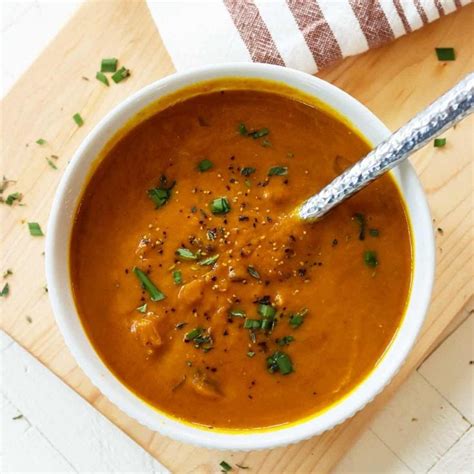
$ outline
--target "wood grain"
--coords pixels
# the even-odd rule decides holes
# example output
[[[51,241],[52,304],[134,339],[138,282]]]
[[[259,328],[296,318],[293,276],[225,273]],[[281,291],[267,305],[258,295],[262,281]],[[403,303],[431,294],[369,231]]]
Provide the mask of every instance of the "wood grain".
[[[10,267],[14,273],[10,278],[11,295],[0,302],[2,313],[2,328],[30,352],[170,469],[176,472],[215,472],[221,459],[250,465],[254,472],[328,472],[354,441],[371,416],[383,405],[406,377],[424,358],[454,318],[471,310],[473,289],[473,122],[470,118],[445,134],[449,143],[442,149],[427,147],[411,159],[427,192],[434,220],[434,228],[443,228],[443,235],[437,231],[437,265],[436,283],[428,318],[415,348],[406,363],[387,389],[369,406],[346,423],[321,436],[289,447],[250,453],[223,453],[181,444],[163,437],[138,424],[115,407],[96,389],[78,367],[67,349],[55,324],[44,288],[44,239],[30,237],[25,221],[38,221],[47,233],[46,222],[55,189],[70,157],[81,141],[106,112],[136,90],[175,70],[143,2],[119,1],[90,1],[83,6],[15,86],[2,103],[1,125],[2,143],[1,173],[18,182],[8,190],[24,192],[25,207],[1,206],[1,272]],[[469,6],[387,46],[344,61],[320,76],[345,90],[369,107],[393,130],[447,89],[473,68],[473,45],[469,38],[473,21],[474,7]],[[132,71],[132,77],[120,84],[107,88],[94,79],[101,57],[115,56]],[[436,61],[434,46],[451,46],[456,48],[458,61],[444,64]],[[44,158],[51,154],[59,155],[58,171],[51,169]],[[78,129],[71,116],[79,111],[85,120],[84,126]],[[40,147],[34,141],[41,137],[49,142]]]

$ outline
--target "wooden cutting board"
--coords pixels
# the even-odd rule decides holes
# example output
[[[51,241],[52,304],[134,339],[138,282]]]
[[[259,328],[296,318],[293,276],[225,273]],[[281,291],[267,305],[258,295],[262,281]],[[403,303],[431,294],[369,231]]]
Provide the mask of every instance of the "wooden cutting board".
[[[87,2],[83,6],[38,59],[17,83],[2,103],[2,144],[1,173],[17,181],[3,195],[16,191],[23,192],[25,207],[1,205],[1,273],[10,267],[15,273],[9,277],[10,295],[0,302],[3,329],[86,399],[174,472],[216,472],[221,459],[251,466],[253,472],[328,472],[347,450],[370,418],[456,322],[465,317],[473,305],[472,244],[473,214],[473,122],[471,117],[446,134],[447,144],[442,150],[428,146],[412,159],[429,199],[437,243],[437,269],[435,290],[428,318],[417,344],[405,365],[388,388],[365,409],[346,423],[321,436],[289,447],[250,453],[223,453],[181,444],[166,438],[140,425],[112,405],[91,383],[72,358],[55,324],[44,286],[44,238],[30,236],[25,222],[38,221],[45,231],[51,202],[62,173],[76,148],[90,130],[111,108],[143,86],[173,72],[174,68],[144,3],[120,0]],[[348,92],[370,108],[393,130],[473,69],[473,45],[471,40],[474,6],[461,10],[387,46],[344,61],[334,68],[318,75]],[[107,88],[94,79],[101,58],[115,56],[133,72],[127,81]],[[458,56],[455,62],[439,63],[433,51],[436,46],[454,47]],[[44,157],[58,154],[57,170],[51,169]],[[79,129],[71,118],[78,111],[86,122]],[[49,142],[41,147],[34,142],[42,137]]]

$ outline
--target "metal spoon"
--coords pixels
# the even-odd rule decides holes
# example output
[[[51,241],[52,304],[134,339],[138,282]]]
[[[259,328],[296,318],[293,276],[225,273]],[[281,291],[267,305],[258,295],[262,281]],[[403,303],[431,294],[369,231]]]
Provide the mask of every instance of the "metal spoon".
[[[474,73],[470,73],[464,79],[390,136],[362,159],[346,170],[318,193],[306,200],[296,211],[297,215],[304,220],[314,221],[382,175],[439,135],[443,131],[451,127],[474,111]]]

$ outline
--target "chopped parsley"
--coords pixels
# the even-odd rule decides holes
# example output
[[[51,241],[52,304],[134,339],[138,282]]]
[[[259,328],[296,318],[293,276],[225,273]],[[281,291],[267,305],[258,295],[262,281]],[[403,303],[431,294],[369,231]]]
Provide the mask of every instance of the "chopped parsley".
[[[439,148],[441,148],[445,146],[447,141],[446,138],[435,138],[434,141],[434,147]]]
[[[96,79],[101,82],[108,87],[109,85],[109,81],[108,79],[103,72],[99,71],[96,74]]]
[[[0,292],[0,297],[7,297],[9,294],[9,283],[5,283],[2,290]]]
[[[294,341],[294,337],[290,335],[291,336],[285,336],[281,338],[276,340],[276,343],[280,346],[284,346],[288,345],[292,342]]]
[[[176,285],[181,285],[183,282],[182,278],[182,274],[181,271],[177,270],[175,271],[173,271],[172,276],[173,276],[173,280]]]
[[[260,275],[258,271],[251,265],[250,264],[247,268],[248,273],[254,278],[258,280],[260,280]]]
[[[131,75],[130,70],[124,67],[123,67],[118,70],[111,76],[112,79],[115,83],[119,83],[130,76]]]
[[[160,178],[159,186],[148,190],[148,195],[150,199],[154,202],[157,209],[163,206],[167,203],[171,196],[173,187],[175,186],[176,182],[168,183],[166,176],[162,175]]]
[[[220,197],[218,198],[217,198],[211,202],[211,210],[213,214],[225,214],[229,212],[231,208],[230,204],[227,198],[225,197]]]
[[[253,138],[253,139],[257,139],[268,135],[270,133],[268,128],[263,128],[261,129],[255,130],[247,133],[247,136],[249,136]]]
[[[212,167],[213,169],[213,162],[208,159],[202,159],[198,164],[198,169],[200,172],[204,172],[210,170]]]
[[[213,348],[213,340],[209,332],[200,327],[197,327],[186,334],[184,338],[185,342],[193,342],[194,347],[202,350],[205,352],[207,352]]]
[[[3,274],[3,278],[5,279],[9,276],[13,274],[13,271],[11,269],[7,269]]]
[[[50,167],[56,170],[58,169],[56,165],[50,158],[46,157],[45,158],[47,162]]]
[[[227,472],[232,470],[231,464],[230,466],[226,461],[221,461],[221,463],[219,464],[221,468],[221,472]]]
[[[39,224],[35,222],[29,222],[28,225],[29,230],[31,235],[34,236],[44,236],[44,235],[41,228]]]
[[[241,173],[242,176],[246,176],[247,177],[254,173],[256,170],[256,168],[252,167],[245,167],[243,168],[242,168],[240,173]]]
[[[368,250],[364,252],[364,260],[365,264],[369,267],[374,268],[378,265],[378,261],[376,252],[371,250]]]
[[[100,72],[116,72],[118,63],[118,59],[116,58],[103,58],[101,62],[101,67]]]
[[[380,234],[379,230],[375,228],[371,228],[370,230],[369,228],[369,235],[372,237],[379,237]]]
[[[218,260],[219,256],[219,254],[212,256],[205,259],[201,260],[198,264],[202,266],[212,266]]]
[[[272,306],[269,304],[259,304],[257,312],[264,318],[268,318],[270,319],[274,318],[274,317],[276,313],[276,309]]]
[[[4,202],[6,203],[4,204],[11,206],[13,205],[15,201],[21,202],[21,201],[23,197],[22,193],[16,192],[7,196],[7,197]]]
[[[159,301],[164,300],[165,296],[153,283],[149,278],[147,274],[138,268],[134,266],[133,271],[140,282],[142,287],[148,292],[152,301]]]
[[[303,324],[305,317],[308,313],[308,309],[305,308],[300,311],[294,314],[290,315],[289,321],[289,325],[294,329],[298,328],[299,327]]]
[[[244,322],[243,328],[246,329],[261,329],[262,325],[262,320],[258,319],[252,319],[246,318]]]
[[[137,311],[144,314],[145,312],[146,314],[147,308],[147,303],[144,304],[136,308]]]
[[[288,175],[288,167],[284,166],[277,166],[270,168],[268,172],[268,176],[284,176]]]
[[[277,351],[269,357],[267,359],[267,368],[270,373],[280,372],[283,375],[287,375],[293,372],[293,367],[292,362],[289,356],[281,351]]]
[[[438,60],[441,61],[454,61],[456,58],[455,52],[454,48],[450,47],[443,47],[439,48],[435,48],[436,55]]]
[[[36,140],[36,143],[39,145],[43,145],[47,143],[48,142],[44,139],[42,138],[38,138],[40,139]]]
[[[182,259],[185,260],[197,260],[198,256],[198,255],[195,254],[190,250],[186,248],[178,248],[175,253],[178,256]]]
[[[83,119],[79,113],[77,113],[73,115],[73,119],[75,123],[76,123],[78,127],[80,127],[84,124],[84,120]]]

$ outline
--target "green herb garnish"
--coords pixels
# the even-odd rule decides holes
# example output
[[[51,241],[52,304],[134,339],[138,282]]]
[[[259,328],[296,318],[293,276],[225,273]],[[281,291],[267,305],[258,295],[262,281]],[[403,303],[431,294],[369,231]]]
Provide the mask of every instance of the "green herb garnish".
[[[149,278],[148,275],[138,268],[134,266],[133,271],[135,275],[136,275],[142,286],[149,294],[152,301],[159,301],[164,300],[165,296],[153,283]]]
[[[245,125],[246,124],[240,123],[238,124],[237,131],[241,134],[239,135],[247,136],[248,134],[248,130]]]
[[[254,278],[258,280],[260,280],[260,275],[258,271],[251,265],[250,264],[247,268],[248,273]]]
[[[198,327],[190,331],[191,332],[186,333],[185,338],[186,341],[191,341],[193,340],[202,334],[203,330],[202,328]]]
[[[245,167],[241,169],[241,175],[248,177],[256,171],[256,168],[252,167]]]
[[[137,311],[144,314],[145,312],[146,314],[147,308],[147,303],[144,304],[136,308]]]
[[[447,141],[446,138],[438,138],[434,139],[434,147],[439,148],[443,147],[445,146]]]
[[[204,172],[209,170],[209,169],[213,168],[213,162],[208,159],[202,159],[198,164],[198,169],[200,172]]]
[[[42,138],[38,138],[40,139],[36,140],[36,143],[39,145],[43,145],[47,143],[48,142],[44,139]]]
[[[231,208],[231,207],[227,198],[225,197],[220,197],[218,198],[217,198],[211,202],[211,210],[213,214],[225,214],[229,212]]]
[[[261,143],[262,147],[268,148],[266,147],[271,147],[271,143],[268,139],[264,139]]]
[[[212,266],[216,262],[219,257],[219,254],[212,256],[202,260],[201,261],[197,263],[202,266]]]
[[[148,190],[148,195],[155,204],[157,209],[161,207],[167,203],[171,196],[173,187],[175,186],[176,182],[174,181],[170,184],[167,179],[163,174],[160,178],[159,186]]]
[[[108,87],[109,86],[109,82],[108,79],[103,72],[98,71],[96,74],[96,79],[101,82]]]
[[[44,235],[41,228],[39,224],[35,222],[29,222],[28,225],[29,230],[31,235],[34,236],[44,236]]]
[[[298,328],[299,327],[303,324],[305,316],[307,315],[308,311],[309,310],[305,308],[300,311],[294,314],[290,315],[289,321],[289,325],[294,329]]]
[[[270,319],[274,317],[276,313],[276,309],[272,306],[268,304],[259,304],[258,310],[257,310],[260,315],[264,318],[270,318]]]
[[[3,274],[3,279],[9,278],[7,277],[13,274],[13,273],[11,269],[7,269]]]
[[[358,224],[359,228],[359,240],[365,240],[365,235],[366,221],[364,215],[360,213],[357,213],[353,215],[353,220]]]
[[[244,322],[243,328],[246,329],[260,329],[262,325],[262,320],[252,319],[246,318]]]
[[[267,358],[267,368],[270,373],[274,373],[278,371],[283,375],[289,374],[293,371],[293,367],[292,362],[289,356],[282,352],[278,351],[274,353],[274,354]]]
[[[191,331],[186,334],[184,340],[187,342],[192,341],[195,348],[199,348],[205,352],[207,352],[212,349],[213,345],[213,340],[209,333],[205,332],[203,328],[197,327]]]
[[[277,166],[270,168],[268,172],[268,176],[286,176],[288,173],[288,167],[282,166]]]
[[[456,59],[455,55],[455,51],[453,47],[449,47],[447,48],[435,48],[436,53],[438,61],[453,61]]]
[[[182,274],[181,271],[177,270],[175,271],[173,271],[172,276],[173,276],[173,280],[176,285],[181,285],[183,282],[182,278]]]
[[[9,294],[9,283],[5,283],[2,290],[0,292],[0,297],[7,297]]]
[[[283,346],[288,345],[292,342],[294,341],[294,337],[290,335],[291,336],[285,336],[281,338],[276,340],[276,341],[279,346]]]
[[[248,351],[247,354],[248,357],[251,358],[255,356],[255,352],[251,351]]]
[[[126,67],[123,67],[118,70],[111,76],[112,80],[116,83],[119,83],[131,75],[130,70],[125,68]]]
[[[50,167],[56,170],[58,169],[56,165],[52,160],[47,157],[45,157],[45,158],[47,162]]]
[[[72,118],[73,118],[74,122],[80,127],[84,124],[84,120],[83,119],[79,113],[75,113],[77,114],[74,114]]]
[[[180,248],[176,250],[175,254],[184,260],[197,260],[198,256],[188,249],[186,248]]]
[[[378,265],[378,261],[377,256],[375,251],[368,250],[364,252],[364,261],[367,266],[370,267],[374,268]]]
[[[379,230],[375,228],[371,228],[370,230],[369,228],[369,235],[372,237],[378,237],[380,234]]]
[[[254,139],[257,139],[268,135],[270,132],[268,128],[264,128],[251,131],[250,132],[244,123],[239,123],[237,127],[237,131],[238,131],[240,135],[244,136],[251,137]]]
[[[17,192],[16,192],[7,196],[7,197],[5,200],[5,204],[11,206],[12,206],[15,201],[21,202],[23,196],[21,193]]]
[[[101,62],[101,67],[100,71],[103,72],[115,72],[117,69],[118,59],[116,58],[103,58]]]
[[[227,472],[231,470],[232,470],[232,468],[226,461],[222,461],[219,465],[221,466],[222,470],[221,472]]]
[[[252,131],[246,134],[254,139],[257,139],[268,135],[270,133],[268,128],[263,128],[258,130]]]
[[[246,313],[244,310],[238,309],[233,309],[229,311],[229,315],[232,317],[244,318],[246,317]]]

